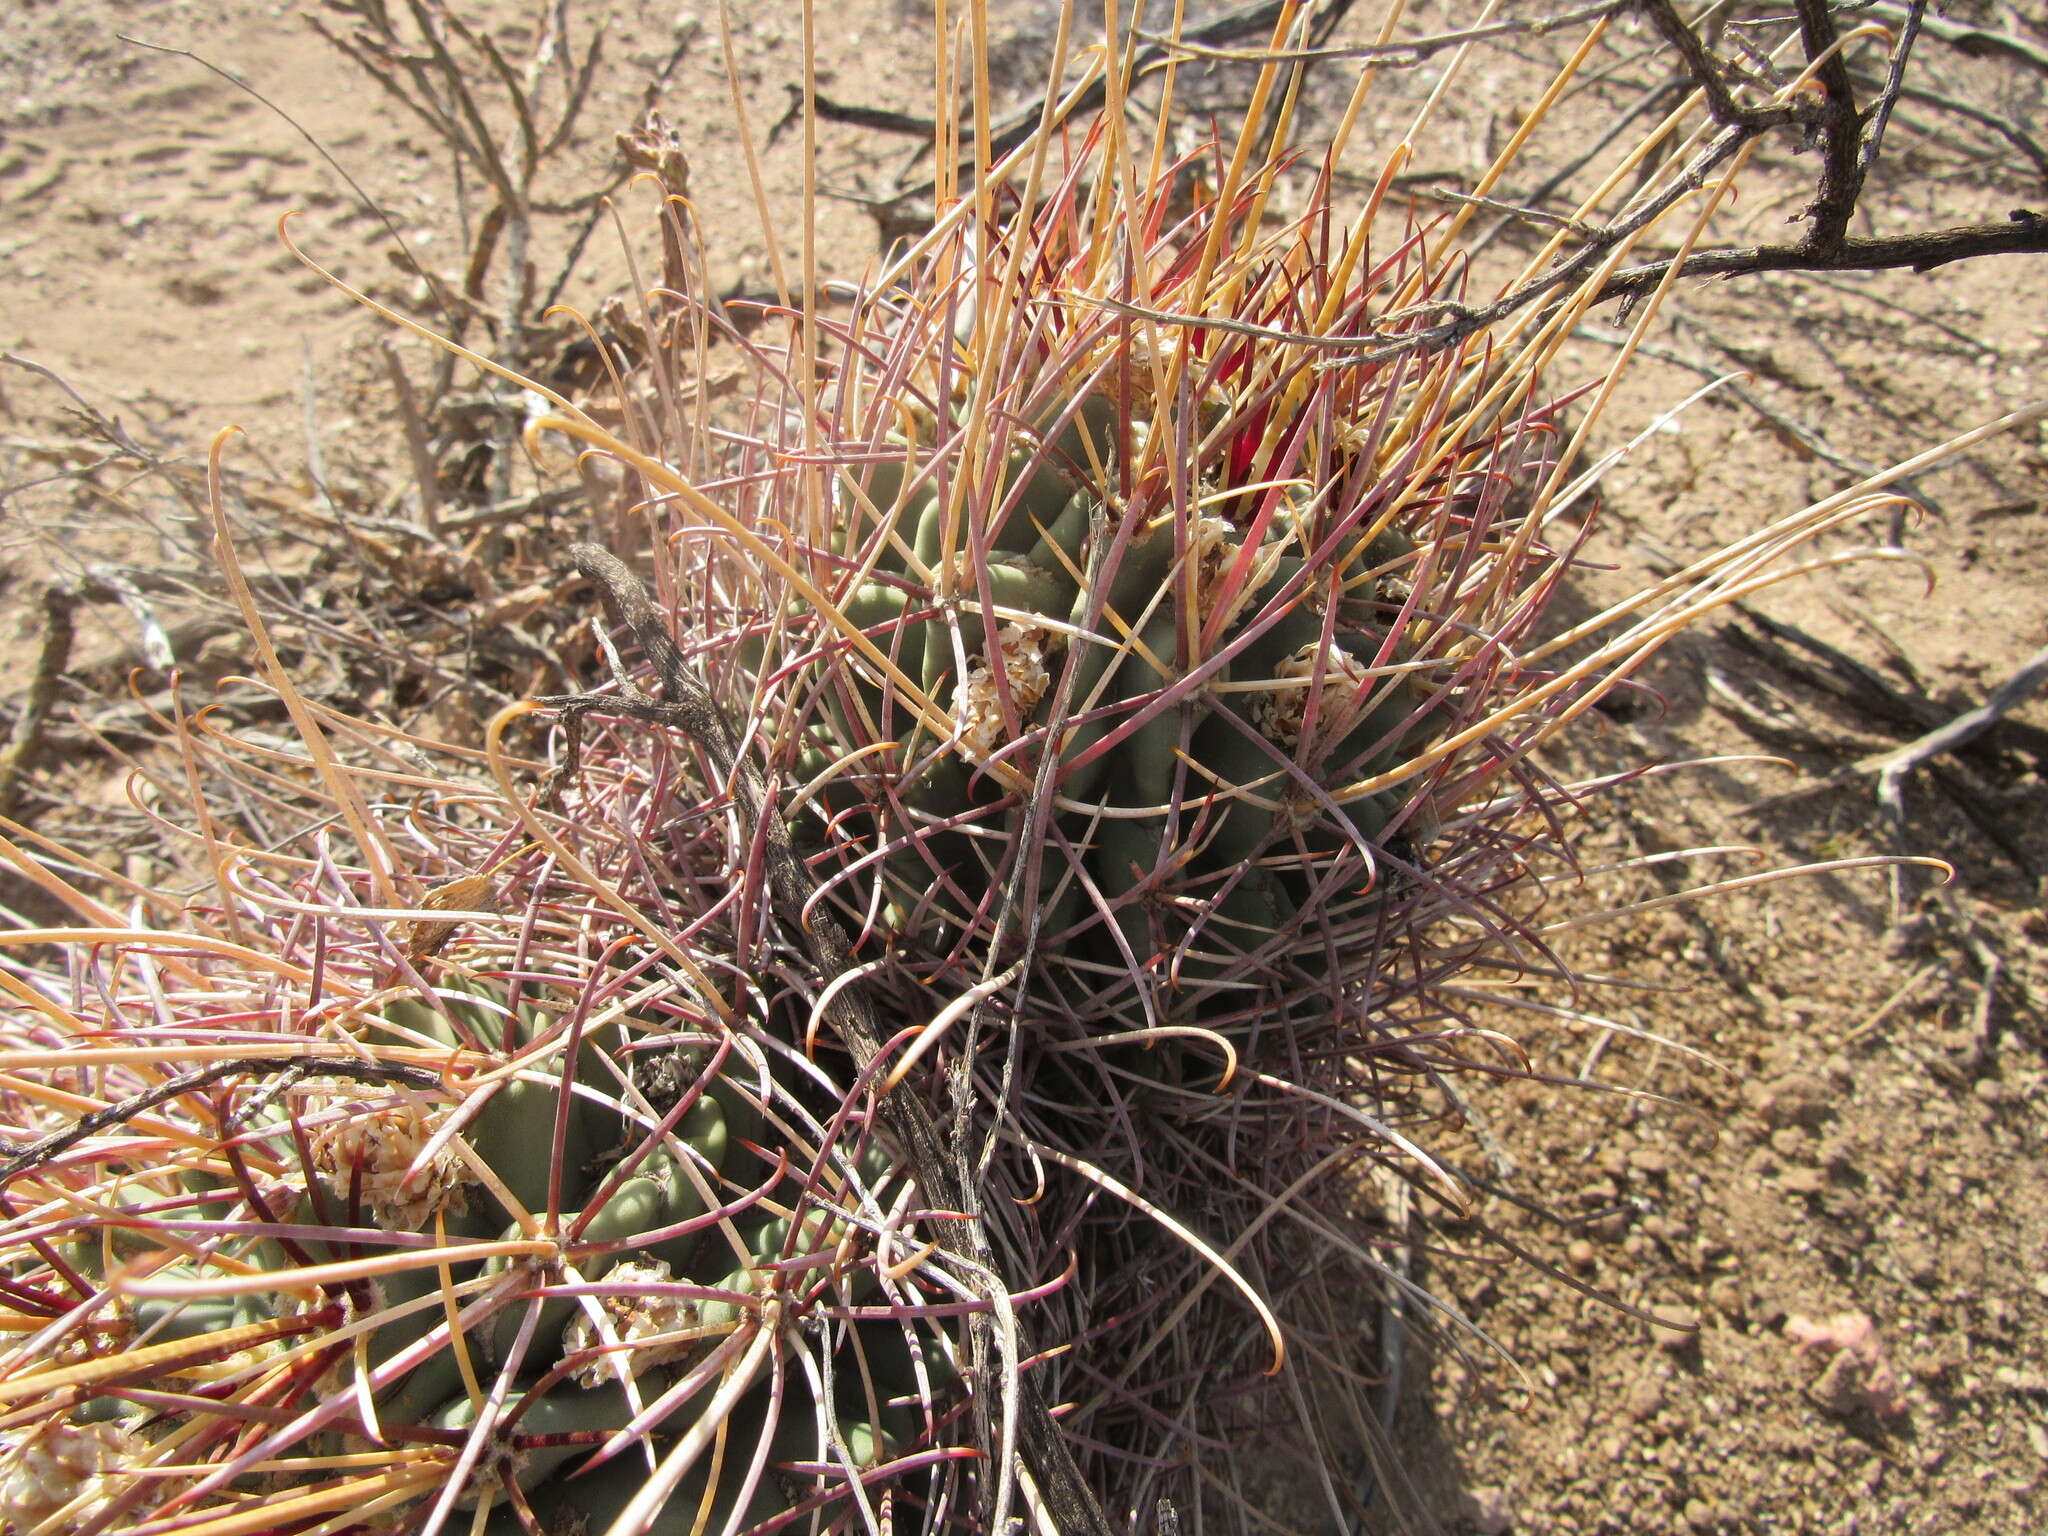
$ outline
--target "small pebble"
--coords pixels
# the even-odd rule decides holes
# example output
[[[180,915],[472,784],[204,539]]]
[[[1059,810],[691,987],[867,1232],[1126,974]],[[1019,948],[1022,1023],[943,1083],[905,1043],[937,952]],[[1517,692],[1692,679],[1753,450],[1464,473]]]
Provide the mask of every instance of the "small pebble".
[[[1710,1288],[1707,1299],[1716,1312],[1732,1317],[1740,1317],[1745,1310],[1742,1288],[1735,1281],[1725,1278],[1716,1281]]]
[[[1665,1406],[1666,1396],[1662,1382],[1651,1376],[1634,1382],[1628,1389],[1622,1405],[1624,1415],[1632,1421],[1640,1423],[1651,1418]]]
[[[1683,1305],[1667,1305],[1651,1309],[1658,1320],[1652,1326],[1653,1336],[1659,1347],[1675,1353],[1693,1346],[1697,1338],[1699,1318],[1696,1308]]]
[[[1772,1148],[1781,1158],[1794,1159],[1804,1156],[1811,1142],[1810,1135],[1804,1127],[1797,1125],[1786,1125],[1773,1132],[1770,1141]]]
[[[1566,1251],[1566,1259],[1573,1269],[1583,1272],[1591,1269],[1597,1261],[1597,1251],[1592,1243],[1581,1236],[1572,1240]]]
[[[1626,1211],[1612,1213],[1589,1224],[1587,1231],[1599,1241],[1612,1243],[1619,1241],[1628,1234],[1629,1216]]]

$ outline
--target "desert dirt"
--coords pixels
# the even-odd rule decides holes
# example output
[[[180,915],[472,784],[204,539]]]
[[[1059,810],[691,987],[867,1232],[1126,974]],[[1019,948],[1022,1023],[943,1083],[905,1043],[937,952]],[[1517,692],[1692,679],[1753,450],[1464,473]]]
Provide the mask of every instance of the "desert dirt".
[[[1872,773],[1845,771],[1917,732],[1826,693],[1745,641],[1755,622],[1717,615],[1677,640],[1547,766],[1563,779],[1683,762],[1596,804],[1575,878],[1550,893],[1557,952],[1592,982],[1577,993],[1533,982],[1477,1020],[1515,1037],[1540,1079],[1476,1083],[1467,1126],[1437,1143],[1499,1189],[1480,1214],[1546,1267],[1516,1262],[1453,1222],[1416,1233],[1416,1276],[1476,1329],[1416,1318],[1376,1520],[1458,1532],[2019,1532],[2048,1526],[2048,1057],[2043,756],[2020,731],[1904,782],[1905,847],[1952,864],[1956,877],[1857,867],[1603,916],[1752,872],[1894,852]],[[40,591],[51,576],[95,576],[37,769],[11,814],[153,877],[166,868],[121,771],[165,697],[159,638],[202,683],[247,661],[203,584],[204,550],[187,498],[213,431],[232,422],[239,505],[266,530],[260,561],[341,631],[375,588],[396,642],[427,636],[442,662],[424,681],[308,627],[300,650],[326,694],[458,732],[496,701],[550,684],[549,663],[478,638],[551,599],[492,587],[488,573],[394,571],[369,538],[412,481],[377,322],[289,255],[274,226],[288,208],[305,249],[393,302],[416,306],[421,291],[314,140],[385,209],[430,270],[459,275],[467,236],[444,148],[283,5],[69,2],[11,6],[0,23],[0,345],[59,376],[165,464],[52,480],[107,453],[50,378],[12,366],[0,374],[7,689],[23,689],[44,632]],[[1573,611],[1586,613],[1703,552],[2048,391],[2048,258],[2016,256],[1936,272],[1684,284],[1654,340],[1672,357],[1744,378],[1661,425],[1606,481]],[[1900,554],[1836,565],[1756,596],[1755,609],[1837,648],[1947,718],[1980,701],[2048,639],[2048,430],[1998,437],[1919,479]],[[729,118],[715,9],[624,2],[576,134],[540,185],[559,200],[603,183],[652,79],[684,151],[721,292],[764,293],[773,271]],[[2040,205],[2048,189],[2011,147],[1923,106],[1902,114],[1866,204],[1874,229],[1931,228]],[[891,0],[851,0],[820,15],[820,88],[844,100],[914,111],[929,106],[929,12]],[[1470,185],[1563,42],[1528,38],[1476,57],[1415,162],[1444,185]],[[784,116],[801,61],[796,7],[747,4],[734,37],[756,137]],[[1639,86],[1666,78],[1647,35],[1623,28],[1529,169],[1560,165]],[[1812,166],[1778,147],[1763,157],[1724,238],[1776,240],[1804,202]],[[2039,122],[2048,79],[1921,45],[1946,88]],[[820,180],[842,192],[885,186],[915,140],[827,124]],[[1600,438],[1615,447],[1705,381],[1696,366],[1642,360]],[[877,224],[856,202],[821,203],[822,268],[856,275],[877,249]],[[799,256],[800,132],[767,146],[761,166],[785,260]],[[1043,5],[998,10],[999,87],[1022,99],[1043,45]],[[590,307],[629,277],[607,224],[563,296]],[[1427,79],[1391,75],[1360,139],[1396,137]],[[518,53],[532,8],[494,2],[461,10]],[[1948,14],[2048,42],[2015,6],[1959,0]],[[116,33],[197,52],[288,111],[296,126],[190,58],[139,48]],[[1309,128],[1349,87],[1337,63],[1311,76]],[[545,277],[580,220],[560,219],[535,248]],[[1883,542],[1882,518],[1824,543],[1828,556]],[[434,363],[409,341],[394,356],[415,381]],[[500,464],[500,500],[539,488]],[[1458,9],[1425,6],[1409,26],[1433,31]],[[1233,87],[1227,70],[1202,86],[1221,107]],[[1377,28],[1362,6],[1337,41]],[[2048,728],[2041,703],[2011,718]]]

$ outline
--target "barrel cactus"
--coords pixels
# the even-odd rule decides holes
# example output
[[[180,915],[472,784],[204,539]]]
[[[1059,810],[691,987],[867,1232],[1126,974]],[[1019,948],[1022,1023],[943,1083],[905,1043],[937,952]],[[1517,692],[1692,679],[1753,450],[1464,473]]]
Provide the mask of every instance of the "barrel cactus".
[[[1518,931],[1522,916],[1496,899],[1528,845],[1506,830],[1530,802],[1512,767],[1555,716],[1513,658],[1534,636],[1563,556],[1543,538],[1534,492],[1558,464],[1557,403],[1539,384],[1541,358],[1420,342],[1452,280],[1419,240],[1369,253],[1317,183],[1296,219],[1266,218],[1258,183],[1210,189],[1202,160],[1167,167],[1130,210],[1094,198],[1078,175],[1009,217],[977,258],[966,230],[843,320],[814,444],[779,444],[787,470],[741,484],[763,495],[754,525],[799,529],[788,555],[837,611],[787,601],[730,621],[774,637],[759,659],[743,638],[707,650],[728,695],[760,700],[814,872],[898,998],[989,987],[998,1036],[955,1042],[1005,1152],[991,1166],[1026,1277],[1079,1249],[1082,1272],[1048,1304],[1053,1334],[1090,1342],[1056,1361],[1091,1472],[1120,1518],[1140,1522],[1159,1497],[1202,1503],[1199,1446],[1271,1434],[1349,1508],[1364,1429],[1326,1406],[1378,1367],[1353,1316],[1390,1228],[1356,1193],[1374,1165],[1457,1205],[1463,1189],[1412,1140],[1433,1078],[1470,1064],[1437,987]],[[806,467],[828,465],[830,527],[802,538]]]
[[[537,454],[566,440],[617,462],[668,521],[653,571],[667,622],[710,695],[729,704],[812,882],[804,919],[842,927],[860,985],[920,1031],[909,1084],[965,1140],[1013,1286],[1041,1289],[1042,1375],[1114,1524],[1144,1523],[1159,1497],[1199,1502],[1195,1447],[1272,1431],[1274,1414],[1310,1414],[1282,1443],[1351,1475],[1362,1430],[1307,1406],[1370,1368],[1370,1326],[1332,1332],[1389,1235],[1358,1183],[1376,1168],[1460,1209],[1466,1186],[1414,1139],[1443,1077],[1476,1064],[1447,987],[1523,938],[1540,782],[1521,766],[1531,746],[1612,679],[1604,663],[1573,676],[1521,666],[1570,553],[1545,538],[1540,490],[1560,473],[1559,402],[1540,387],[1549,340],[1506,352],[1432,326],[1464,297],[1442,256],[1412,231],[1380,250],[1314,180],[1295,218],[1267,216],[1273,165],[1213,187],[1204,156],[1165,164],[1122,205],[1102,194],[1095,138],[1034,196],[996,197],[987,223],[955,217],[838,310],[821,310],[815,379],[764,362],[747,433],[728,435],[709,479],[678,469],[703,457],[649,372],[607,403],[619,432],[560,396],[529,424]],[[1277,1371],[1300,1392],[1286,1408],[1264,1394]]]
[[[88,926],[12,938],[76,944],[68,971],[40,977],[9,1027],[7,1106],[15,1137],[0,1168],[10,1340],[0,1384],[0,1530],[330,1531],[681,1532],[871,1524],[875,1499],[945,1503],[961,1457],[959,1372],[950,1335],[929,1320],[963,1301],[933,1284],[919,1195],[865,1101],[801,1049],[807,1010],[800,990],[735,981],[712,956],[722,871],[706,868],[666,894],[694,942],[633,945],[596,890],[535,861],[508,804],[438,824],[426,802],[445,795],[475,811],[476,787],[448,780],[407,803],[353,800],[375,851],[345,869],[317,834],[251,855],[222,818],[211,821],[225,902],[177,913],[143,893],[166,927],[118,923],[86,893],[41,869]],[[422,888],[411,921],[369,906],[382,882],[419,879],[385,831],[407,820],[480,855],[482,870]],[[633,857],[627,836],[563,827],[556,849],[600,883]],[[226,750],[209,762],[216,789],[268,774]],[[356,785],[336,767],[331,805],[351,802]]]
[[[962,465],[972,399],[920,440],[879,435],[880,463],[857,437],[839,485],[844,561],[859,572],[843,611],[947,717],[942,727],[856,663],[821,675],[794,769],[808,790],[805,833],[835,868],[828,886],[879,940],[938,969],[960,950],[1006,962],[1025,948],[1021,921],[1005,944],[988,942],[1006,892],[1033,914],[1036,1001],[1093,1030],[1222,1021],[1261,1009],[1277,1022],[1347,980],[1326,965],[1325,938],[1369,922],[1389,886],[1415,878],[1415,832],[1430,822],[1425,796],[1369,786],[1418,754],[1450,718],[1449,667],[1429,668],[1409,642],[1416,548],[1397,528],[1399,486],[1299,424],[1276,430],[1269,411],[1244,411],[1214,362],[1182,382],[1183,408],[1135,418],[1116,404],[1134,385],[1110,335],[1072,338],[1063,369],[1005,386],[1024,415],[987,412],[989,442]],[[1147,449],[1154,432],[1175,441],[1172,473]]]

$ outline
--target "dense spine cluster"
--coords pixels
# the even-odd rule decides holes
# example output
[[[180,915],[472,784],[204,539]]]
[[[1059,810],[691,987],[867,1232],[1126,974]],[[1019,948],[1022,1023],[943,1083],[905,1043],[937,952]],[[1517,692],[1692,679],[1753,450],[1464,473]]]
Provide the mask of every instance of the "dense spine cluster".
[[[1353,1193],[1374,1164],[1457,1205],[1460,1188],[1408,1138],[1427,1116],[1430,1080],[1469,1064],[1435,988],[1518,928],[1499,894],[1521,874],[1524,788],[1507,774],[1551,713],[1516,706],[1532,680],[1514,664],[1563,562],[1531,519],[1531,489],[1554,467],[1557,437],[1533,356],[1504,363],[1468,349],[1323,347],[1317,334],[1420,333],[1442,271],[1412,232],[1379,252],[1314,189],[1298,220],[1262,223],[1259,195],[1205,196],[1199,160],[1170,168],[1130,211],[1074,175],[988,229],[966,227],[833,322],[814,440],[735,462],[732,482],[753,528],[796,530],[781,550],[829,608],[768,583],[759,606],[698,631],[707,672],[753,708],[767,757],[793,789],[794,830],[822,890],[875,958],[871,984],[909,1009],[982,988],[977,1024],[937,1047],[947,1075],[967,1072],[1018,1280],[1049,1276],[1076,1253],[1080,1272],[1047,1303],[1053,1335],[1088,1341],[1047,1361],[1098,1486],[1134,1519],[1159,1495],[1197,1499],[1188,1446],[1242,1434],[1277,1409],[1266,1379],[1277,1367],[1320,1396],[1344,1370],[1370,1371],[1370,1327],[1330,1328],[1376,1280],[1368,1258],[1388,1230]],[[1294,1437],[1342,1466],[1365,1427],[1340,1416]],[[680,616],[710,608],[717,585],[687,587]]]
[[[209,1098],[217,1120],[56,1164],[73,1208],[29,1224],[7,1293],[24,1318],[42,1321],[55,1363],[9,1380],[13,1404],[33,1403],[42,1421],[8,1435],[5,1529],[22,1531],[64,1512],[91,1529],[126,1529],[171,1493],[197,1498],[245,1465],[285,1508],[319,1507],[360,1480],[334,1469],[392,1459],[377,1491],[416,1520],[441,1505],[467,1526],[482,1499],[491,1532],[717,1529],[844,1513],[851,1481],[924,1467],[951,1364],[941,1338],[889,1313],[855,1314],[900,1287],[879,1274],[918,1252],[907,1181],[865,1124],[817,1125],[810,1102],[830,1097],[773,1060],[774,1044],[671,1013],[659,1020],[592,1003],[600,978],[575,1003],[481,978],[358,1008],[348,1046],[230,1079]],[[211,1459],[225,1471],[149,1481],[150,1466]],[[65,1294],[88,1299],[91,1321],[65,1317]]]
[[[862,574],[844,609],[924,696],[949,708],[937,726],[854,660],[833,670],[796,768],[813,787],[810,838],[845,861],[834,889],[892,945],[937,960],[961,943],[985,952],[998,898],[1011,889],[1035,893],[1037,987],[1097,1027],[1211,1020],[1313,981],[1289,962],[1321,947],[1322,929],[1356,922],[1414,862],[1415,824],[1429,820],[1417,788],[1373,793],[1354,788],[1410,759],[1439,731],[1451,708],[1404,643],[1400,587],[1415,550],[1392,526],[1370,527],[1391,498],[1332,507],[1302,479],[1246,490],[1197,469],[1195,510],[1123,492],[1141,446],[1102,392],[1059,401],[1044,433],[1021,429],[990,484],[942,498],[962,474],[955,442],[912,445],[841,487],[848,559]],[[1252,450],[1225,438],[1209,452],[1219,468]]]

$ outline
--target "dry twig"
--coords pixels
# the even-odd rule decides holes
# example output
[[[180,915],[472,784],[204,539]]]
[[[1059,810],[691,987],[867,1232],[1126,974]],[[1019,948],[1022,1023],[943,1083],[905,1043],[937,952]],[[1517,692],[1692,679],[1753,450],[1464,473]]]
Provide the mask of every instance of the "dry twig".
[[[44,634],[24,701],[5,749],[0,749],[0,816],[12,816],[20,801],[25,775],[40,745],[45,725],[56,700],[58,682],[69,659],[74,635],[73,612],[80,596],[67,586],[53,583],[45,588],[41,601],[44,617]]]
[[[214,1062],[155,1085],[118,1102],[79,1117],[69,1125],[23,1147],[0,1143],[0,1189],[81,1141],[112,1126],[124,1124],[158,1106],[231,1077],[275,1073],[296,1077],[331,1076],[366,1082],[397,1083],[429,1090],[441,1081],[434,1071],[349,1057],[254,1056]]]

